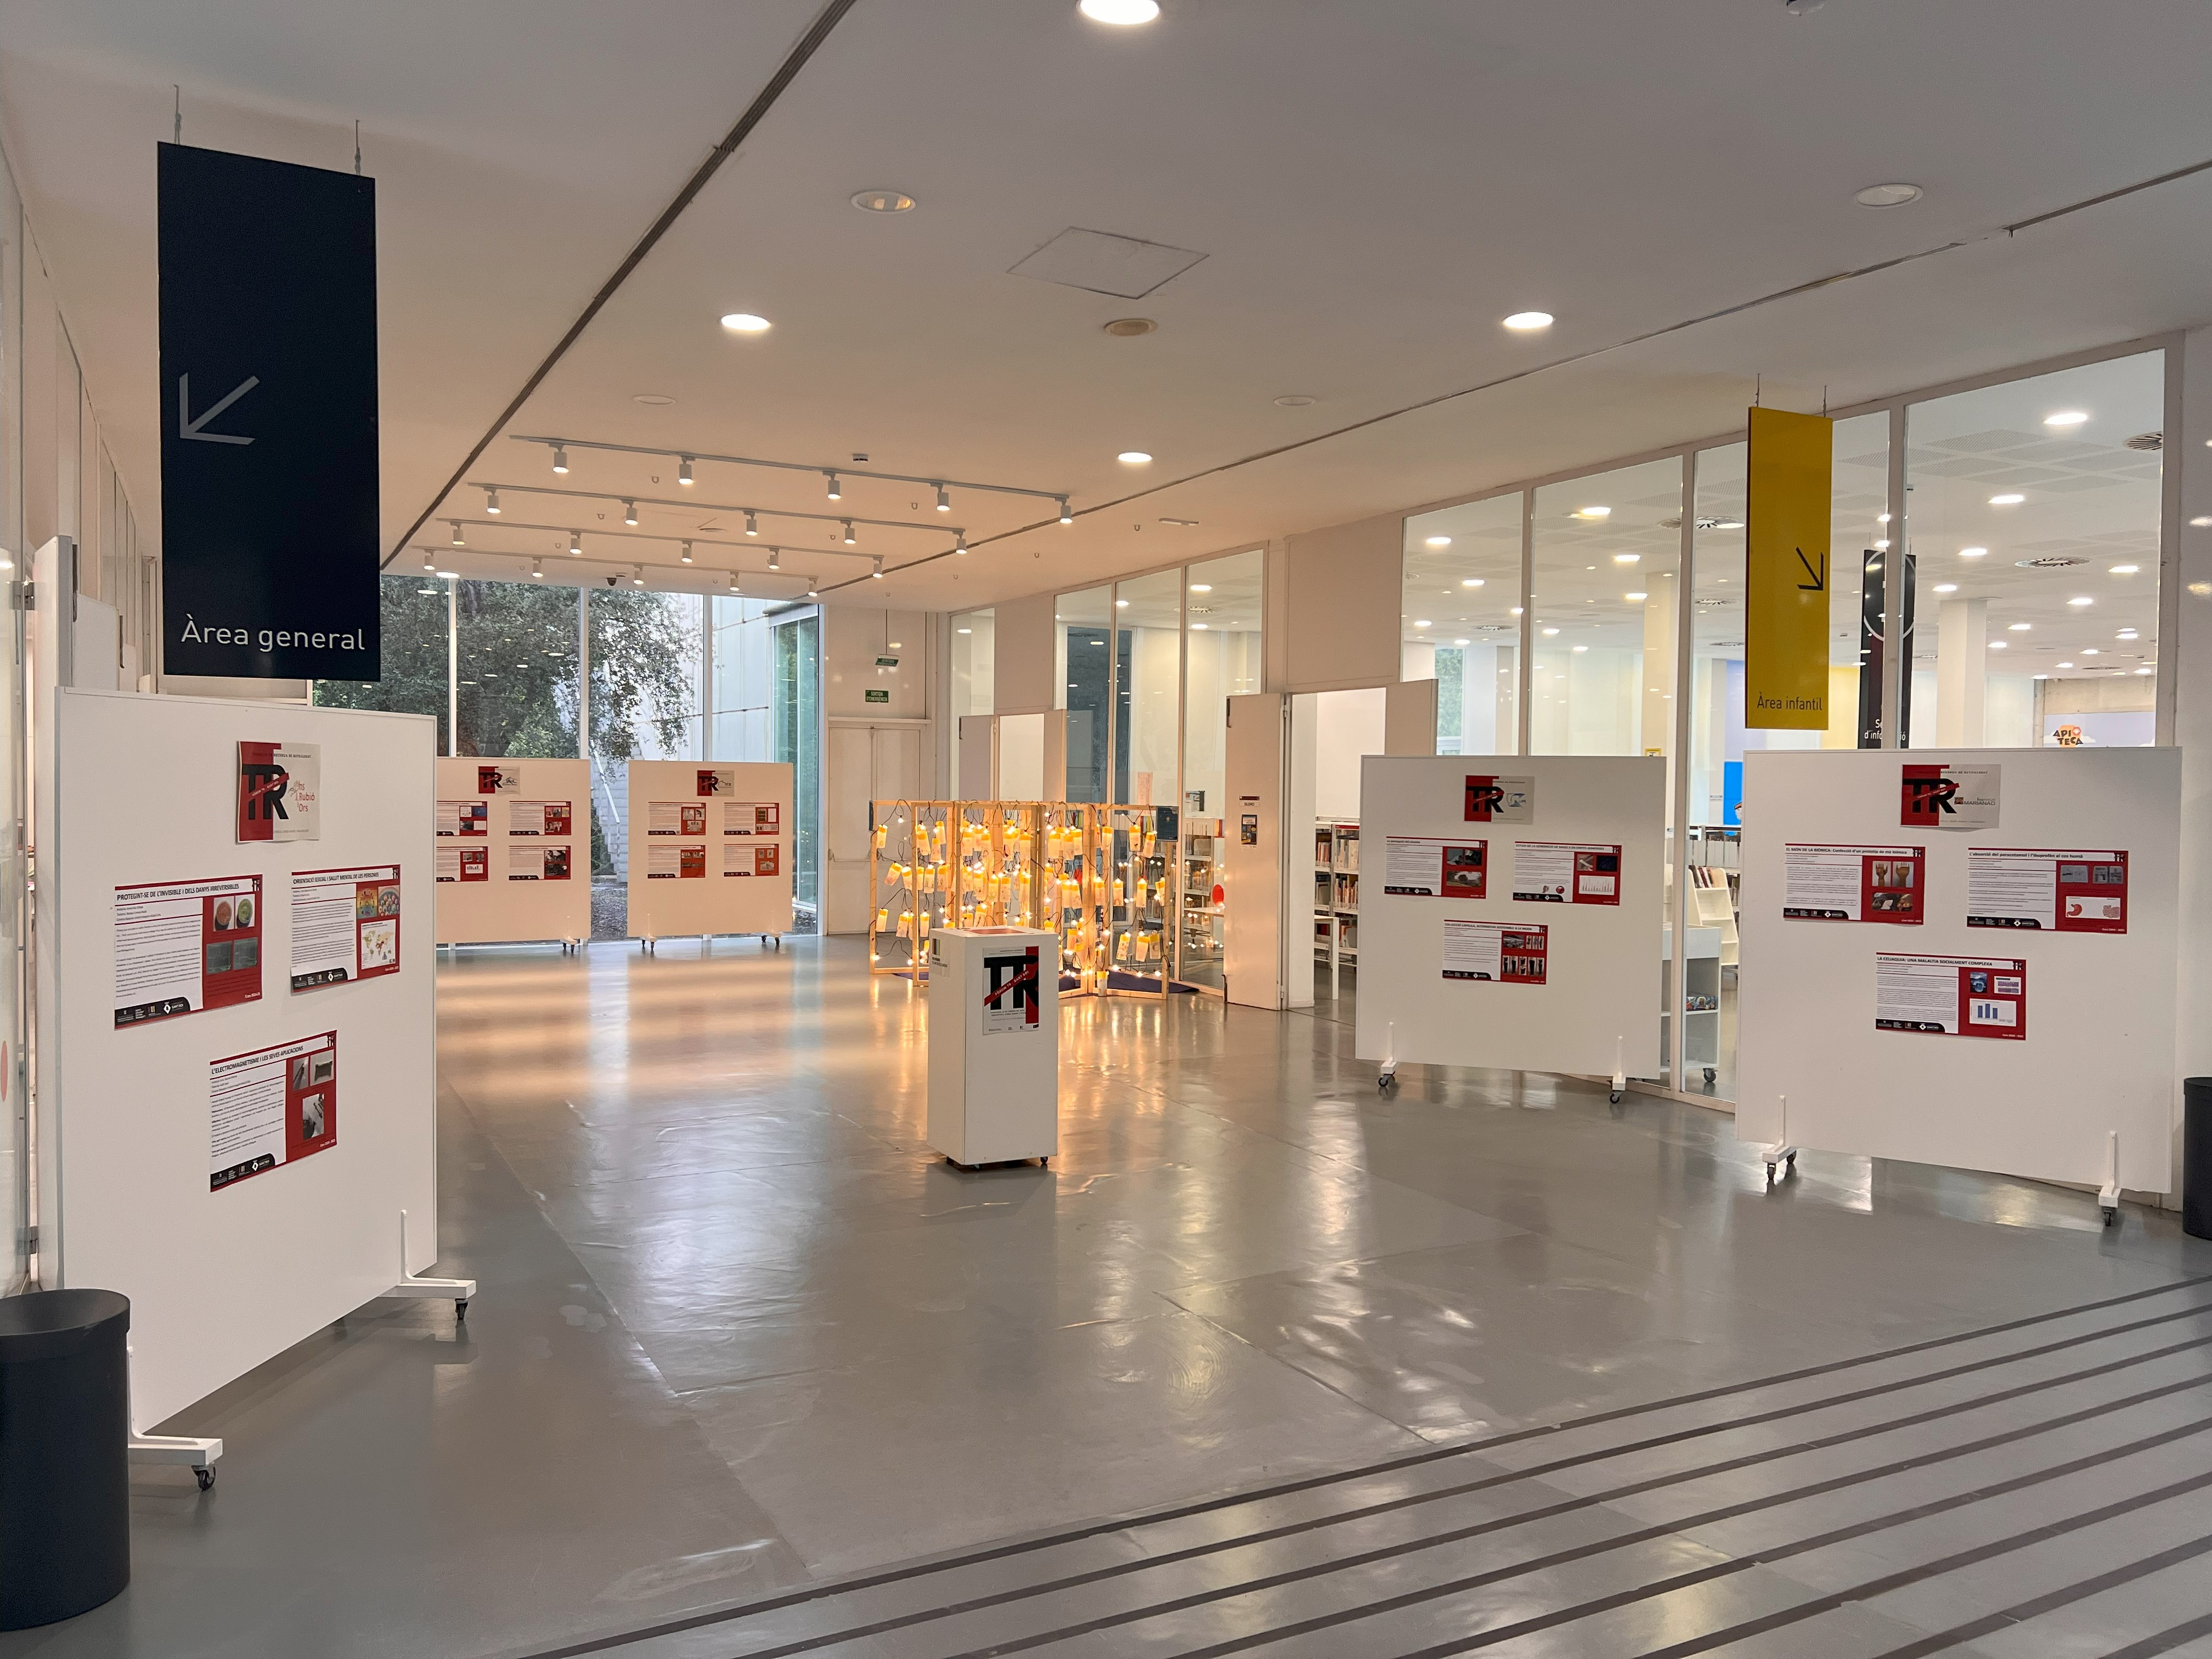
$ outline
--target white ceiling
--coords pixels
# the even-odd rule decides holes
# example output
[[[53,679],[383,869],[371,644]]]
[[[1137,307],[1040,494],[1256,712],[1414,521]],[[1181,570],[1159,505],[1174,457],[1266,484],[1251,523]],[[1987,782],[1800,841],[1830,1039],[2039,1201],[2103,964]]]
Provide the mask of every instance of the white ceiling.
[[[862,577],[848,599],[954,609],[1474,490],[1734,428],[1759,374],[1771,403],[1850,402],[2212,317],[2212,175],[2200,175],[2005,237],[1999,228],[2212,156],[2212,109],[2200,94],[2212,14],[2200,1],[1838,0],[1800,20],[1771,0],[1478,9],[1458,0],[1167,0],[1158,25],[1117,32],[1087,23],[1069,0],[863,0],[520,415],[514,431],[832,463],[864,450],[878,469],[1072,490],[1081,516],[873,583],[851,561],[785,561]],[[118,462],[144,516],[156,507],[152,161],[181,83],[191,143],[348,167],[356,118],[380,188],[386,540],[410,524],[812,20],[811,0],[649,0],[616,10],[565,0],[373,0],[346,9],[251,0],[0,0],[0,118]],[[1071,226],[1142,239],[1206,256],[1139,301],[1007,274]],[[554,551],[556,529],[620,526],[618,504],[534,501],[523,529],[477,527],[447,568],[514,574],[483,550]],[[702,500],[823,510],[820,480],[701,465]],[[1802,283],[1961,240],[1969,246],[1616,349],[1622,343]],[[671,495],[665,461],[575,453],[568,488]],[[1048,517],[1016,499],[957,495],[951,521],[981,538]],[[936,519],[921,489],[853,482],[841,507],[867,517]],[[1589,351],[1601,354],[1245,465],[1257,453]],[[544,451],[500,440],[470,477],[550,485]],[[1901,177],[1927,187],[1923,202],[1884,212],[1852,204],[1861,185]],[[894,565],[948,544],[936,530],[864,535]],[[888,185],[920,198],[910,215],[858,213],[852,192]],[[1496,319],[1534,305],[1559,316],[1547,336],[1508,335]],[[769,335],[738,339],[715,323],[732,308],[770,317]],[[648,508],[640,529],[676,534],[706,515]],[[1116,340],[1100,325],[1130,313],[1158,318],[1157,333]],[[818,526],[793,527],[788,544],[829,550]],[[447,510],[480,519],[481,493],[462,491]]]

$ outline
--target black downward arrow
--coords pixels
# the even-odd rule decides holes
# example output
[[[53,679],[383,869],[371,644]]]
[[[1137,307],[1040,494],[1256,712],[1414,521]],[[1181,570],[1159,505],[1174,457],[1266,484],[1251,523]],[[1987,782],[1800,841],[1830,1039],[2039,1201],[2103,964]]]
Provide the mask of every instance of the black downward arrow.
[[[1798,591],[1826,592],[1828,556],[1825,553],[1820,556],[1820,565],[1816,569],[1800,548],[1796,550],[1796,557],[1808,575],[1813,578],[1812,581],[1797,584]]]

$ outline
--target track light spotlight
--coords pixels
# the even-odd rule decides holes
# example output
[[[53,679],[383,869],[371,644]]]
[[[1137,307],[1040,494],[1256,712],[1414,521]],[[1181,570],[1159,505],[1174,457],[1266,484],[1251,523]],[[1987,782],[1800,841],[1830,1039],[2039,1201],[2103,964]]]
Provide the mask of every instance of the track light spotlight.
[[[681,545],[681,562],[687,564],[693,562],[692,543],[689,540],[684,540]]]
[[[827,473],[827,498],[833,501],[842,500],[842,486],[837,474],[834,471]]]
[[[770,570],[780,570],[780,562],[781,551],[780,548],[771,547],[769,550],[767,563]]]
[[[644,585],[643,568],[641,564],[634,566],[632,580],[634,586],[641,586]]]
[[[728,576],[727,582],[730,592],[733,594],[738,594],[741,591],[739,574],[732,571]]]
[[[810,599],[818,599],[819,595],[817,578],[810,578],[806,595]]]
[[[452,545],[464,548],[466,544],[461,522],[454,520],[452,523]]]
[[[951,507],[947,487],[941,483],[936,486],[936,510],[942,513],[950,512]]]
[[[572,531],[568,550],[571,556],[580,556],[582,552],[580,532]]]
[[[883,555],[872,556],[871,576],[874,579],[881,580],[884,576],[883,562]]]
[[[964,531],[957,534],[954,550],[956,554],[965,555],[969,550],[965,538]]]
[[[499,504],[497,490],[494,489],[488,489],[486,492],[486,504],[484,509],[487,514],[495,516],[502,513]]]
[[[1067,497],[1059,497],[1059,522],[1064,526],[1072,525],[1074,521]]]
[[[428,549],[423,549],[422,568],[428,573],[434,574],[435,568],[434,560]]]
[[[625,525],[634,527],[639,524],[639,519],[634,501],[625,498],[623,504]]]
[[[842,520],[842,540],[845,545],[854,545],[856,542],[853,520]]]
[[[679,457],[678,483],[688,488],[694,483],[692,457],[687,455]]]
[[[532,574],[534,579],[542,580],[544,577],[543,562],[542,558],[533,558],[532,567]]]
[[[553,448],[552,471],[557,475],[566,475],[570,470],[564,446],[556,444]]]
[[[749,537],[756,537],[759,534],[756,512],[749,508],[744,514],[744,533]]]

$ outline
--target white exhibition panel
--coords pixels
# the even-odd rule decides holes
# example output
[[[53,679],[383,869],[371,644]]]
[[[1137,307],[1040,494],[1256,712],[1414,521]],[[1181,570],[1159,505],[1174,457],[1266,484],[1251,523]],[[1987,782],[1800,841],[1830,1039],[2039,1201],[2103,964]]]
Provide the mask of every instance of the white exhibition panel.
[[[2173,749],[2046,749],[1756,752],[1746,757],[1741,920],[1738,1139],[1771,1145],[1784,1139],[1798,1146],[2094,1185],[2107,1179],[2109,1134],[2118,1132],[2120,1185],[2136,1191],[2170,1191],[2176,1093],[2176,998],[2180,752]],[[2126,852],[2125,933],[1966,927],[1970,848]],[[2027,963],[2021,1039],[1876,1028],[1876,953],[2012,959]],[[1785,919],[1786,848],[1790,845],[1924,847],[1923,917],[1919,925]],[[1996,766],[2001,781],[1996,827],[1961,831],[1900,825],[1904,766]]]
[[[438,836],[440,848],[451,852],[462,847],[485,851],[484,879],[441,881],[436,885],[436,942],[442,944],[587,939],[591,937],[592,805],[588,762],[574,759],[440,757],[435,760],[435,802],[483,801],[487,808],[483,837]],[[564,802],[570,806],[568,836],[514,836],[512,805]],[[544,879],[543,860],[528,860],[531,852],[566,847],[569,875],[564,879]],[[483,768],[495,768],[520,786],[506,793],[484,793],[481,787]],[[526,879],[525,870],[536,870],[538,879]]]
[[[437,1255],[431,798],[436,725],[427,717],[264,702],[62,690],[57,696],[53,842],[41,854],[41,878],[55,887],[41,994],[54,998],[53,1053],[41,1056],[42,1130],[56,1139],[42,1256],[49,1285],[114,1289],[131,1300],[133,1424],[144,1431],[389,1290],[401,1279],[401,1211],[409,1212],[407,1273],[428,1267]],[[116,1027],[117,887],[251,875],[261,877],[260,999]],[[210,1062],[335,1031],[334,1141],[211,1191]],[[398,972],[295,992],[291,988],[294,872],[399,866]],[[320,746],[320,839],[243,843],[235,839],[240,741]]]
[[[1364,759],[1360,814],[1360,939],[1356,1053],[1359,1059],[1609,1076],[1619,1059],[1630,1077],[1660,1073],[1665,760],[1643,757],[1368,757]],[[1511,896],[1516,842],[1620,848],[1617,903],[1516,901]],[[1445,978],[1446,921],[1546,928],[1544,981],[1522,984]],[[1391,839],[1455,843],[1486,842],[1486,891],[1483,898],[1395,896],[1385,891]],[[1534,793],[1529,822],[1469,823],[1466,815],[1467,779],[1474,775],[1532,780]]]
[[[631,760],[628,768],[628,932],[637,938],[788,933],[793,927],[794,768],[783,763],[725,763]],[[775,833],[728,834],[723,808],[746,804],[772,804],[777,810]],[[668,835],[655,833],[654,805],[703,808],[696,834],[684,828]],[[730,860],[757,858],[760,848],[775,848],[776,874],[725,874]],[[701,874],[654,874],[681,860],[684,849],[695,851],[702,861]],[[719,794],[701,793],[701,775],[720,775]]]

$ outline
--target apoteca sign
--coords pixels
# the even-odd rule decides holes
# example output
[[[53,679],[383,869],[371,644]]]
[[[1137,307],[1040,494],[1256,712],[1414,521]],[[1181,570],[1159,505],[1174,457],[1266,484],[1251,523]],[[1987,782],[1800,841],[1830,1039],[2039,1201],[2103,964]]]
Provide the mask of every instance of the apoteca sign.
[[[163,666],[167,673],[263,678],[379,679],[379,465],[374,182],[366,177],[167,143],[158,147]]]

